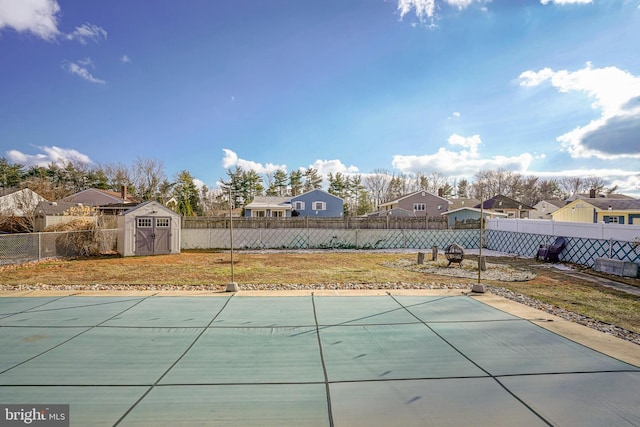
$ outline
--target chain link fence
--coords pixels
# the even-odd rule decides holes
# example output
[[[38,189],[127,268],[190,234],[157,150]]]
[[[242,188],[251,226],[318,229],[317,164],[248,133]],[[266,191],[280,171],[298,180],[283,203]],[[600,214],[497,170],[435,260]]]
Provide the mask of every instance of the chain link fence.
[[[83,256],[116,253],[117,229],[106,229],[108,230],[53,232],[10,234],[0,235],[0,265],[23,263],[33,261],[39,261],[46,258],[61,258],[77,256]]]

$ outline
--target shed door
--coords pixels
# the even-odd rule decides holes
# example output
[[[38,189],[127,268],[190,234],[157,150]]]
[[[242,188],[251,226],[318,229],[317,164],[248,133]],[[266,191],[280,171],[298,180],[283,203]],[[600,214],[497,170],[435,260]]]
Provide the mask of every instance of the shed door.
[[[136,224],[135,247],[135,255],[144,255],[165,254],[171,252],[170,238],[171,232],[171,219],[168,217],[136,217]]]

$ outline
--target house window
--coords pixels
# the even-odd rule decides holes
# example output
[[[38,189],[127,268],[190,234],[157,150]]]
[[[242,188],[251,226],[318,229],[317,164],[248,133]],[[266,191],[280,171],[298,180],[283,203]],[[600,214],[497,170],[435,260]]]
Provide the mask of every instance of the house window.
[[[266,216],[266,212],[263,210],[256,210],[258,211],[254,211],[253,214],[254,217],[263,218]]]
[[[414,211],[426,211],[426,204],[424,203],[414,203],[413,208]]]
[[[624,224],[624,217],[620,216],[604,216],[604,218],[603,218],[605,223],[622,224]]]
[[[137,218],[137,227],[142,228],[151,228],[152,226],[152,218]]]
[[[272,217],[280,218],[284,216],[284,215],[283,211],[272,211],[271,214]]]
[[[313,210],[319,211],[322,210],[326,210],[326,203],[322,201],[317,201],[313,202]]]
[[[169,218],[157,218],[156,221],[156,227],[163,228],[168,228],[170,224],[170,222]]]
[[[300,211],[305,209],[305,203],[302,201],[296,201],[294,204],[294,209]]]

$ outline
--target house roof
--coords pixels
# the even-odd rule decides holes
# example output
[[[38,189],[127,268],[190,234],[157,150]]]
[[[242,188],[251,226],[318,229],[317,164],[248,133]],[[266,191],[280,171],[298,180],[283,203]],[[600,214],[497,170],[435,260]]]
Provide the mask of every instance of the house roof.
[[[640,211],[640,199],[608,199],[580,199],[580,202],[587,203],[591,205],[600,210],[608,210],[611,206],[611,210],[620,211]]]
[[[298,195],[290,197],[289,200],[293,201],[294,200],[308,195],[312,193],[322,193],[322,195],[331,197],[340,200],[344,200],[338,196],[335,195],[321,189],[313,189]]]
[[[484,209],[505,209],[528,210],[534,210],[535,208],[518,201],[510,198],[500,194],[486,200],[482,204]],[[474,207],[480,208],[480,204]]]
[[[291,209],[291,197],[273,196],[256,196],[253,201],[245,206],[245,208],[252,209],[257,209],[261,208],[270,209],[274,208],[287,209]]]
[[[39,202],[36,209],[41,212],[48,216],[55,215],[60,215],[67,211],[71,208],[75,207],[84,206],[80,203],[64,202],[65,201],[50,202],[42,201],[44,202]]]
[[[602,193],[598,193],[595,197],[591,197],[590,193],[578,193],[580,194],[575,194],[569,197],[566,201],[569,202],[573,201],[577,199],[591,199],[589,200],[596,199],[634,199],[634,197],[622,194],[618,194],[614,193],[610,194]]]
[[[441,199],[443,202],[447,203],[447,207],[450,202],[449,201],[449,200],[424,190],[419,190],[414,192],[400,197],[400,198],[393,200],[387,202],[379,205],[379,207],[387,206],[391,205],[396,204],[405,199],[410,198],[416,195],[421,193],[425,193],[433,197]]]
[[[548,200],[543,200],[537,203],[535,206],[539,205],[541,203],[545,203],[553,205],[559,208],[560,208],[566,205],[567,203],[566,201],[559,199],[546,199]]]
[[[457,199],[448,199],[449,203],[449,209],[452,210],[456,210],[460,208],[467,207],[474,207],[479,205],[480,204],[480,200],[473,198],[459,198]]]
[[[125,197],[123,200],[121,192],[112,191],[93,188],[89,188],[69,196],[65,197],[62,201],[69,202],[79,202],[92,205],[100,205],[118,203],[138,203],[139,201],[125,193]],[[108,202],[104,204],[103,200],[107,200]]]

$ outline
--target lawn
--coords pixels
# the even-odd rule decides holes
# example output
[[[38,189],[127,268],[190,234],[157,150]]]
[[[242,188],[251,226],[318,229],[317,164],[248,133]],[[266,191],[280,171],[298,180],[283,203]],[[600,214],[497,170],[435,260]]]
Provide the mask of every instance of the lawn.
[[[417,254],[359,251],[335,252],[330,251],[312,252],[270,252],[261,253],[236,251],[234,255],[234,279],[238,284],[271,285],[386,285],[433,285],[472,284],[477,282],[477,278],[465,278],[402,267],[408,265],[415,266]],[[0,268],[0,285],[58,286],[77,285],[85,286],[100,285],[161,285],[184,286],[203,285],[221,287],[231,282],[230,252],[202,251],[187,251],[180,254],[143,257],[108,257],[53,260]],[[533,279],[525,281],[483,280],[484,284],[500,286],[582,315],[640,333],[640,298],[629,295],[569,276],[555,269],[543,268],[532,259],[512,258],[487,258],[488,263],[505,265],[517,272],[528,271]],[[631,279],[631,284],[640,285],[640,279]],[[451,273],[456,267],[450,267],[446,273]],[[473,264],[474,260],[464,261]]]

